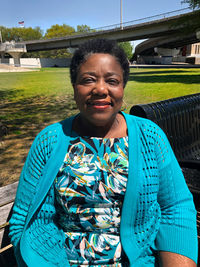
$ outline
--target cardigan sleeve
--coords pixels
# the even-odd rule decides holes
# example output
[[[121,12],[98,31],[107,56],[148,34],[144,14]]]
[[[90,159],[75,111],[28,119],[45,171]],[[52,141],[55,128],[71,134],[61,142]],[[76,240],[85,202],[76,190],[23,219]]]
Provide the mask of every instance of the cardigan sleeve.
[[[171,252],[183,255],[197,262],[198,247],[196,221],[196,212],[192,196],[186,184],[183,174],[170,145],[163,131],[157,127],[158,130],[156,135],[155,144],[155,149],[157,158],[159,174],[159,185],[158,200],[161,210],[161,220],[159,229],[156,240],[156,246],[158,250]]]
[[[23,253],[24,260],[25,260],[27,265],[32,267],[43,266],[52,266],[63,267],[61,266],[69,267],[68,260],[64,247],[65,245],[65,235],[63,231],[57,224],[55,202],[54,185],[51,186],[48,192],[40,206],[34,214],[30,221],[26,230],[24,234],[21,248]]]
[[[9,233],[14,250],[17,262],[18,262],[19,266],[24,266],[24,263],[20,253],[20,241],[26,221],[30,206],[34,195],[36,190],[37,184],[41,176],[43,169],[51,154],[56,144],[55,140],[57,137],[55,130],[50,126],[39,133],[35,139],[31,147],[26,160],[20,177],[16,196],[11,218],[9,222],[10,226]]]

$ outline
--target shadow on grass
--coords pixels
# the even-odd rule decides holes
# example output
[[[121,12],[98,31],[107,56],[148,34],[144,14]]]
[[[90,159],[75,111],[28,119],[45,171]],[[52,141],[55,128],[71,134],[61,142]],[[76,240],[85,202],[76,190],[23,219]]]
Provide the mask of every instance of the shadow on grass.
[[[13,89],[1,88],[0,91],[0,101],[2,101],[8,99],[14,98],[18,93],[20,90]]]
[[[191,75],[193,74],[185,74],[187,75],[179,74],[181,75],[177,74],[170,75],[171,72],[166,71],[158,72],[154,71],[156,72],[142,72],[136,73],[138,72],[132,73],[130,73],[129,80],[130,81],[142,82],[151,83],[180,83],[187,84],[200,83],[200,76],[198,73]],[[165,73],[169,73],[169,75],[159,75],[162,74],[167,74]]]
[[[4,136],[0,141],[0,151],[1,155],[0,164],[0,186],[12,183],[18,180],[23,165],[27,156],[27,154],[32,142],[37,134],[45,127],[50,124],[64,119],[78,112],[72,95],[66,95],[64,96],[54,96],[48,97],[40,96],[25,99],[18,101],[8,101],[4,100],[0,102],[0,107],[1,111],[0,118],[1,122],[8,127],[8,135]]]
[[[43,125],[49,124],[52,122],[58,121],[70,116],[77,111],[75,103],[72,95],[68,95],[64,97],[53,97],[35,97],[24,99],[20,101],[12,102],[8,102],[1,105],[1,119],[2,123],[6,125],[9,130],[9,134],[13,133],[13,134],[17,135],[17,138],[22,138],[30,136],[35,136]],[[10,138],[12,139],[12,135]]]

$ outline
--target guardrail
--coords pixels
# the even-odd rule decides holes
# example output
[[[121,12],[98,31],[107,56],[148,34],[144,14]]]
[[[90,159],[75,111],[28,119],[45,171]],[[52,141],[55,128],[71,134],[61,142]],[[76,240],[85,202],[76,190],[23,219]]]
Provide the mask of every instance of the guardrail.
[[[185,9],[181,9],[164,13],[163,13],[156,15],[143,18],[130,21],[122,23],[114,24],[97,28],[90,29],[88,32],[96,31],[100,31],[118,28],[122,28],[128,26],[135,25],[147,22],[151,22],[152,21],[161,19],[172,16],[179,15],[187,13],[192,10],[189,8],[183,8]]]

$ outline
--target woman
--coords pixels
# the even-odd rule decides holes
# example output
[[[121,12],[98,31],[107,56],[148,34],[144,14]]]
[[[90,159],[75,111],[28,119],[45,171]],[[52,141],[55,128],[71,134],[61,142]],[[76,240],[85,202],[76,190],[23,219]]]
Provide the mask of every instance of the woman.
[[[128,79],[129,67],[125,54],[113,41],[99,39],[89,41],[80,46],[73,56],[70,69],[71,79],[74,90],[74,98],[80,111],[78,115],[52,125],[43,130],[36,138],[31,148],[21,175],[12,217],[10,221],[10,234],[19,266],[152,266],[196,266],[197,256],[196,212],[193,204],[192,197],[185,183],[184,178],[168,142],[164,134],[157,125],[147,120],[128,115],[120,111],[123,101],[124,89]]]

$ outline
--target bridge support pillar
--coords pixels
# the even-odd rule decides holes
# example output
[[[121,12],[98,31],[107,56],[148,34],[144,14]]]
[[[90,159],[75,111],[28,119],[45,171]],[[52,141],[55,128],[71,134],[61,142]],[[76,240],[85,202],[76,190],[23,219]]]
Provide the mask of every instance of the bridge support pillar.
[[[8,51],[10,52],[6,52],[9,53],[13,58],[14,62],[14,66],[16,67],[20,67],[20,58],[23,53],[24,52],[13,52],[15,51],[12,52]]]
[[[179,54],[180,50],[181,49],[175,49],[177,48],[172,49],[157,47],[159,48],[155,47],[154,50],[158,55],[162,57],[162,64],[171,64],[172,62],[173,57],[177,56]]]
[[[4,54],[4,52],[0,52],[1,58],[2,60],[4,57],[5,52]]]

